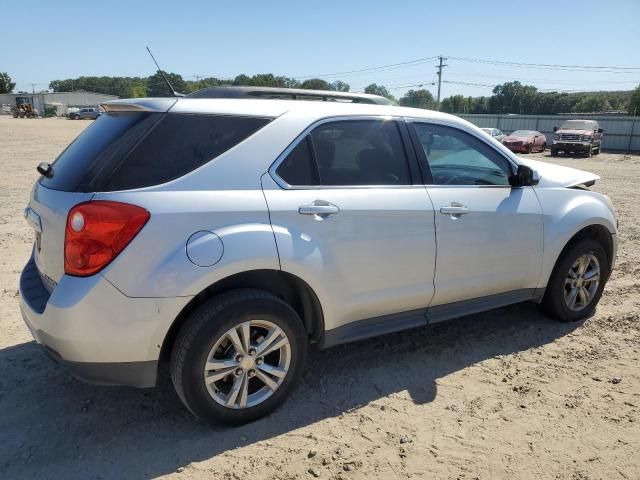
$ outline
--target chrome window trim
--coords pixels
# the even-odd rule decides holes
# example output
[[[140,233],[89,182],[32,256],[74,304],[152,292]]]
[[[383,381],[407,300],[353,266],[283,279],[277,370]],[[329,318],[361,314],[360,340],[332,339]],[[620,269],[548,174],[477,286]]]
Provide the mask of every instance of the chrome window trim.
[[[517,171],[518,165],[513,159],[506,155],[490,143],[474,132],[462,129],[457,125],[448,122],[442,119],[428,119],[417,117],[403,117],[406,123],[417,123],[434,124],[451,128],[472,136],[490,148],[507,161],[511,166],[513,170],[512,175]],[[464,188],[515,188],[510,185],[451,185],[425,184],[425,186],[431,188],[438,187],[455,188],[453,187]]]
[[[340,121],[365,120],[390,120],[404,122],[404,117],[395,115],[375,115],[365,114],[363,115],[343,115],[323,118],[315,121],[302,131],[276,159],[268,169],[268,173],[278,186],[286,190],[324,190],[347,189],[372,189],[376,188],[391,189],[425,188],[423,184],[401,185],[339,185],[334,186],[328,185],[290,185],[275,172],[279,166],[293,149],[313,130],[319,126],[328,123]],[[407,164],[407,168],[410,168],[410,159],[406,158]]]

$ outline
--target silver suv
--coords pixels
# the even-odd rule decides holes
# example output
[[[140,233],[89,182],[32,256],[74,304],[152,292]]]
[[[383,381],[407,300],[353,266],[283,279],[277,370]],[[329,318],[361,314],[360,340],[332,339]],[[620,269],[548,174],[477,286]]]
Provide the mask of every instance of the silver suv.
[[[174,387],[189,410],[206,422],[240,424],[264,416],[281,404],[301,377],[309,343],[321,348],[430,324],[526,300],[540,303],[547,314],[562,321],[582,320],[593,312],[612,269],[617,247],[617,223],[609,198],[588,189],[598,177],[579,170],[521,159],[465,120],[442,113],[394,106],[376,96],[293,90],[216,88],[204,90],[185,98],[119,100],[104,104],[105,113],[50,164],[42,164],[24,216],[36,232],[33,252],[20,278],[21,312],[34,337],[53,358],[66,365],[76,376],[96,383],[155,386],[160,365],[168,363]]]
[[[69,119],[74,120],[86,119],[90,119],[94,120],[98,118],[102,113],[98,108],[82,108],[76,112],[69,113]]]

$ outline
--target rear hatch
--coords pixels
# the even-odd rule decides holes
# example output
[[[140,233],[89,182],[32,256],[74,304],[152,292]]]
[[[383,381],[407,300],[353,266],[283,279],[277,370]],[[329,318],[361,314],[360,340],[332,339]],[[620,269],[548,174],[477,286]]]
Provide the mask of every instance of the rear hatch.
[[[267,124],[272,118],[241,115],[211,114],[196,114],[168,111],[175,103],[176,99],[143,99],[134,101],[114,101],[103,105],[105,112],[72,143],[61,154],[51,166],[50,174],[37,180],[26,212],[27,220],[36,231],[35,261],[40,274],[50,292],[64,274],[64,247],[66,222],[69,211],[77,204],[92,199],[95,194],[152,187],[175,180],[205,164],[239,143]]]
[[[79,203],[90,200],[96,191],[100,191],[106,180],[120,165],[126,155],[149,131],[160,119],[175,101],[174,99],[163,99],[158,101],[156,106],[117,103],[116,111],[107,112],[81,133],[58,157],[52,165],[52,173],[47,177],[41,177],[34,186],[25,214],[27,221],[35,231],[34,259],[46,289],[51,292],[64,273],[64,242],[66,221],[69,210]]]

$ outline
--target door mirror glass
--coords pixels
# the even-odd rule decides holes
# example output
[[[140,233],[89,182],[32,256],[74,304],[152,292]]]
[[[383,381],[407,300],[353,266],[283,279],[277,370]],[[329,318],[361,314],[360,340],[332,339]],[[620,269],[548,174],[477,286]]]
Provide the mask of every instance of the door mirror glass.
[[[517,173],[509,178],[509,182],[512,187],[533,186],[539,184],[539,176],[538,172],[525,165],[518,165]]]
[[[553,128],[553,132],[556,132],[558,129],[558,127],[556,126],[554,127]]]

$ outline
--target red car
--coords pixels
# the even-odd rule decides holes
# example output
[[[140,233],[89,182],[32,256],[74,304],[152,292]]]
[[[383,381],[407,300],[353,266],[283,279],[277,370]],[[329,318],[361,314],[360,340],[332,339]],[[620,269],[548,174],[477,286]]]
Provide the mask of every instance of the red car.
[[[504,138],[503,138],[502,143],[510,150],[517,153],[531,153],[535,151],[542,152],[545,150],[546,142],[547,141],[545,135],[538,131],[526,130],[517,130],[512,133]]]

